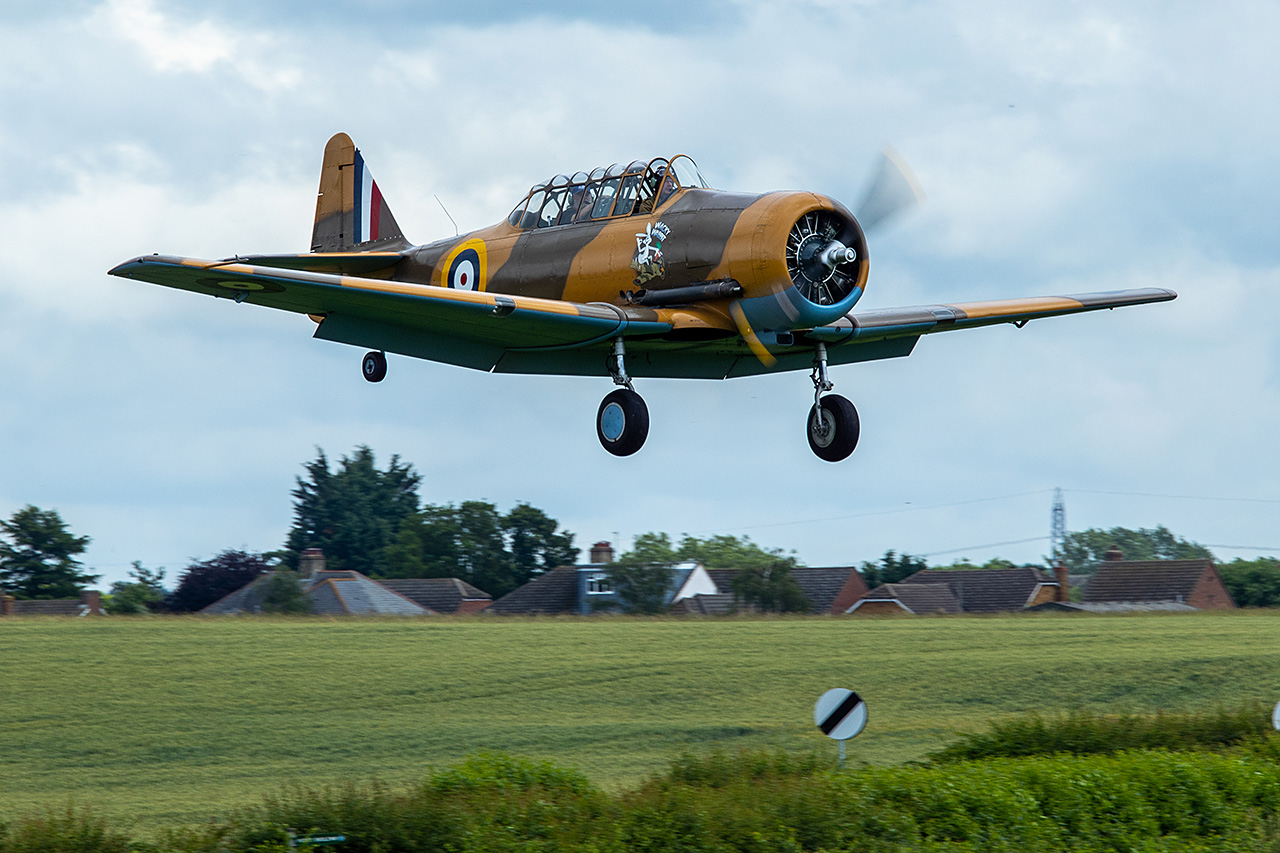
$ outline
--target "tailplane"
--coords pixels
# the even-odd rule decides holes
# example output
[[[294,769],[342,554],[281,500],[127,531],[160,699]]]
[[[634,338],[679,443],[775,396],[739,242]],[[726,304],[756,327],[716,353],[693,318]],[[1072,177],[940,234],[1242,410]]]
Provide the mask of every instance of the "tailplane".
[[[366,165],[360,152],[346,133],[338,133],[329,140],[325,149],[310,251],[324,253],[379,250],[399,250],[409,245]]]

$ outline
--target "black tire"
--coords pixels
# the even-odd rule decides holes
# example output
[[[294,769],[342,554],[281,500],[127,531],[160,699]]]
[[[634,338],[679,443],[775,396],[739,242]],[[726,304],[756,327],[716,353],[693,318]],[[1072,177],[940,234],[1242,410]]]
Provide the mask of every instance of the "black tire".
[[[839,395],[830,394],[822,397],[820,410],[816,407],[810,409],[807,424],[808,441],[813,453],[827,462],[838,462],[848,457],[855,450],[860,434],[860,422],[856,408],[849,400]]]
[[[649,429],[649,417],[647,406],[639,394],[621,387],[607,395],[598,408],[596,424],[598,438],[602,446],[610,453],[617,456],[627,456],[635,453],[644,445]]]
[[[385,378],[387,371],[387,363],[384,353],[377,351],[371,351],[365,354],[362,363],[362,372],[365,379],[370,382],[380,382]]]

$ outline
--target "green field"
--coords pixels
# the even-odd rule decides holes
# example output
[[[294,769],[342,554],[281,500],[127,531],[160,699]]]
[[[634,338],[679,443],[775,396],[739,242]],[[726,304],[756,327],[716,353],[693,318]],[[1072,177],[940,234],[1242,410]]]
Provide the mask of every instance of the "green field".
[[[1024,711],[1193,711],[1280,699],[1280,611],[1107,616],[1072,615],[902,619],[764,618],[712,620],[442,618],[427,620],[270,618],[0,619],[0,819],[70,798],[145,829],[197,822],[291,784],[314,786],[345,779],[418,780],[427,769],[486,749],[545,759],[580,770],[607,788],[629,787],[682,751],[737,746],[832,749],[812,724],[812,701],[829,686],[851,686],[866,698],[872,719],[865,733],[849,745],[850,757],[884,765],[920,758],[960,732],[981,729],[988,720]]]

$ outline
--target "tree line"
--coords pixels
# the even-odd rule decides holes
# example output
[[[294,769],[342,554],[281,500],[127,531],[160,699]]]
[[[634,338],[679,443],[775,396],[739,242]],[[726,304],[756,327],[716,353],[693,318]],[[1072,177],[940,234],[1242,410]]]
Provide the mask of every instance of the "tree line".
[[[209,559],[193,561],[178,574],[173,590],[165,588],[166,569],[149,569],[134,561],[127,581],[113,583],[105,603],[110,612],[197,611],[272,570],[296,570],[303,550],[320,547],[331,570],[354,570],[373,578],[458,577],[498,598],[546,571],[578,560],[574,536],[543,510],[523,502],[504,512],[492,503],[476,500],[453,504],[424,504],[420,496],[421,475],[396,455],[380,470],[370,447],[360,446],[333,464],[321,449],[295,481],[293,524],[281,549],[261,554],[229,549]],[[732,591],[741,604],[765,611],[805,611],[809,606],[791,571],[801,565],[795,555],[757,545],[748,538],[725,535],[702,538],[653,532],[642,534],[606,571],[626,610],[653,614],[664,607],[672,564],[691,561],[709,568],[738,568]],[[0,524],[0,590],[21,600],[71,598],[99,579],[78,560],[92,540],[72,533],[56,512],[26,505]],[[1118,547],[1126,560],[1213,559],[1210,549],[1161,527],[1094,529],[1067,533],[1059,556],[1072,575],[1095,572],[1109,550]],[[1280,607],[1280,559],[1265,557],[1216,565],[1238,606]],[[891,550],[878,560],[864,562],[858,567],[869,587],[898,582],[929,566],[925,558]],[[268,591],[266,607],[286,612],[306,609],[297,586],[285,578]],[[1011,567],[1014,563],[998,558],[979,565],[962,559],[931,568],[955,570]],[[1040,568],[1052,568],[1047,558]]]

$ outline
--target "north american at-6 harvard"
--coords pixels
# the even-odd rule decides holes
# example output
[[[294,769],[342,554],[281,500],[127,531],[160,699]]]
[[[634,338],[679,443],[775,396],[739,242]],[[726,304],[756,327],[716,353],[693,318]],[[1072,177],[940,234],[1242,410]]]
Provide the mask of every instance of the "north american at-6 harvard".
[[[371,349],[363,358],[364,379],[376,383],[385,377],[388,352],[489,371],[610,377],[618,387],[604,398],[596,415],[597,436],[607,451],[622,457],[639,451],[649,432],[648,408],[632,386],[638,377],[722,379],[781,370],[810,370],[815,393],[805,426],[812,451],[825,461],[841,461],[855,449],[861,428],[854,404],[830,391],[829,365],[907,356],[924,334],[1076,313],[1174,299],[1177,293],[1159,288],[859,311],[853,309],[868,285],[869,263],[865,231],[916,199],[914,180],[896,157],[889,153],[857,215],[824,194],[797,191],[745,194],[710,189],[689,157],[658,158],[552,178],[531,188],[502,223],[420,246],[408,243],[352,139],[340,132],[325,147],[310,253],[205,260],[159,255],[136,257],[113,268],[110,274],[307,315],[317,324],[313,337]]]

